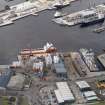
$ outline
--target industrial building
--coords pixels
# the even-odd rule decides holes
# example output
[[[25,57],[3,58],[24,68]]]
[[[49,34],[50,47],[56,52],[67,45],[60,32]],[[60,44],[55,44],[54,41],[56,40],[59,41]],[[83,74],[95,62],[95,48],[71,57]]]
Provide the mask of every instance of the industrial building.
[[[83,96],[86,100],[87,102],[91,101],[98,100],[98,98],[96,94],[91,88],[89,84],[85,81],[77,81],[76,83],[80,90]]]
[[[59,77],[67,78],[67,71],[64,65],[64,62],[62,61],[58,63],[54,63],[53,65],[54,67],[53,66],[55,73],[56,71],[56,75]]]
[[[56,82],[57,90],[54,90],[55,96],[56,94],[57,101],[59,105],[64,105],[64,103],[69,103],[67,102],[71,103],[75,101],[75,99],[67,83],[68,82]]]
[[[14,72],[10,69],[6,69],[8,68],[4,69],[3,68],[1,69],[0,70],[0,88],[6,88],[7,85],[13,73]]]

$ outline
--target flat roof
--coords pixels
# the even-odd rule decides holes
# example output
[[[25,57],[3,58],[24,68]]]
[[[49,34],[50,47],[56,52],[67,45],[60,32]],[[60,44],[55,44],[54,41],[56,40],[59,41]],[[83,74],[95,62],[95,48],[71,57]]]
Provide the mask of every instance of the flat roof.
[[[35,7],[35,3],[28,1],[21,3],[10,7],[10,9],[16,9],[17,11],[21,10],[19,11],[23,10],[23,11],[27,9],[29,9],[33,7]]]
[[[0,69],[0,87],[6,87],[12,75],[12,71],[9,69]]]
[[[102,55],[97,56],[98,59],[105,68],[105,54],[100,54]]]
[[[56,71],[56,73],[67,73],[67,72],[66,68],[65,68],[63,63],[58,63],[54,64],[54,67]]]
[[[92,96],[94,97],[90,97],[86,98],[88,102],[89,101],[96,100],[99,98],[96,96]]]
[[[85,88],[89,88],[91,86],[85,81],[77,81],[76,84],[80,87],[78,88],[84,89]]]
[[[63,99],[59,90],[54,90],[58,103],[63,103],[64,101],[64,99]]]
[[[88,92],[84,92],[84,96],[87,97],[91,97],[96,96],[96,93],[93,91],[86,91]]]
[[[56,82],[57,87],[59,91],[60,92],[62,97],[64,100],[65,101],[71,101],[75,100],[75,99],[69,87],[68,86],[67,82]]]

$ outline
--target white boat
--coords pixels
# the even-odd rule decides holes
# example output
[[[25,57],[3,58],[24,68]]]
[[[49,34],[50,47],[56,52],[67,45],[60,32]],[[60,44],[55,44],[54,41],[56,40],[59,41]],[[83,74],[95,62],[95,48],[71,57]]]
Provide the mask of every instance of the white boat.
[[[56,11],[54,15],[55,18],[59,18],[67,15],[67,13],[63,13],[59,11]]]
[[[62,16],[62,13],[60,11],[56,11],[54,15],[55,18],[58,18]]]

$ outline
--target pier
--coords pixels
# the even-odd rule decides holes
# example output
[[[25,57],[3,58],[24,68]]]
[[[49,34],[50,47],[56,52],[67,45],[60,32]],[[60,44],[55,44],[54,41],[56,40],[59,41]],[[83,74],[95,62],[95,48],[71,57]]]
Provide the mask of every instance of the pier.
[[[55,9],[57,5],[61,5],[63,7],[68,5],[72,2],[77,0],[66,0],[61,2],[58,0],[54,0],[50,1],[46,0],[42,1],[44,0],[37,0],[39,1],[34,1],[30,2],[32,1],[28,1],[12,6],[9,7],[9,10],[6,10],[0,13],[0,26],[8,25],[14,23],[15,20],[23,18],[27,16],[31,15],[35,16],[39,14],[38,13],[42,11],[47,10]]]

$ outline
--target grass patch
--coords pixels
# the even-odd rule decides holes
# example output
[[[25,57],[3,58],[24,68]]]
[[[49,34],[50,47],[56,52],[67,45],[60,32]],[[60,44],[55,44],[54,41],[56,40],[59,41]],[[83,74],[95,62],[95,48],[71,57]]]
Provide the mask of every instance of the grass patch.
[[[98,102],[94,104],[90,104],[93,105],[105,105],[105,101],[101,101],[103,102]]]
[[[0,103],[3,105],[12,105],[10,104],[15,105],[15,101],[13,102],[9,100],[8,96],[4,96],[0,97],[0,99],[1,102]],[[14,98],[16,99],[15,96]]]
[[[19,99],[19,105],[29,105],[27,98],[23,96],[20,96]]]

